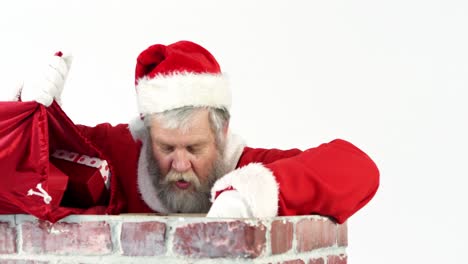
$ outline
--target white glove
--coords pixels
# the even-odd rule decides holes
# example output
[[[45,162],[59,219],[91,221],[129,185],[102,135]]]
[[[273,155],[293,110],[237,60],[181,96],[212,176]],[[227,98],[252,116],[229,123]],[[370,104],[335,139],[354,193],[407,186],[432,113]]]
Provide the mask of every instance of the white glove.
[[[59,52],[49,59],[50,60],[46,68],[35,76],[32,76],[23,83],[21,94],[21,101],[35,101],[44,105],[45,106],[50,106],[55,98],[60,104],[60,98],[72,61],[72,55],[63,55]]]
[[[212,205],[206,217],[229,218],[253,218],[252,210],[251,209],[244,198],[240,194],[237,190],[230,190],[229,191],[225,191],[220,194],[216,199]]]

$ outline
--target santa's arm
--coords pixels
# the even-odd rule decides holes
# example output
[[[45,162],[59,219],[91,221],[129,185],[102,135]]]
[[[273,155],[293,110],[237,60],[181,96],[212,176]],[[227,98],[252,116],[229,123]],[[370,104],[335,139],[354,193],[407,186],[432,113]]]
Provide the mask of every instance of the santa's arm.
[[[113,135],[116,128],[111,125],[112,124],[107,123],[103,123],[95,126],[89,126],[78,124],[77,127],[81,134],[95,144],[99,145],[106,144],[113,138],[112,135]],[[105,146],[99,146],[100,150],[101,149]],[[108,137],[111,136],[111,138]]]
[[[286,158],[279,158],[272,162],[263,163],[263,159],[257,159],[248,153],[249,149],[243,155],[239,163],[242,167],[233,171],[222,178],[215,185],[211,194],[215,196],[230,187],[238,191],[252,210],[254,217],[269,217],[277,215],[294,215],[317,214],[333,217],[340,223],[344,222],[349,217],[361,208],[374,196],[379,184],[379,172],[373,161],[362,151],[350,143],[343,140],[334,140],[334,141]],[[262,163],[248,163],[250,162],[262,162]]]
[[[245,147],[241,156],[238,163],[238,166],[244,166],[252,162],[260,162],[263,164],[267,164],[283,159],[293,157],[302,153],[302,151],[298,149],[291,149],[287,150],[273,149],[255,148]]]
[[[95,126],[77,125],[77,127],[81,134],[92,141],[96,145],[101,149],[109,149],[113,148],[117,144],[128,144],[129,141],[133,142],[134,140],[130,131],[127,124],[122,124],[112,125],[108,123],[102,123]]]

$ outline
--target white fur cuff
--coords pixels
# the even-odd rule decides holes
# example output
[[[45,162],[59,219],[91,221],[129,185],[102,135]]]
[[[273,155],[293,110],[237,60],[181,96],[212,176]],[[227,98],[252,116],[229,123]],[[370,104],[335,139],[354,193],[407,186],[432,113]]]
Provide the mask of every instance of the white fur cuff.
[[[254,217],[260,218],[275,217],[278,213],[278,199],[279,194],[278,185],[274,176],[270,170],[259,163],[252,163],[240,168],[239,168],[227,174],[218,180],[214,185],[211,191],[212,202],[213,201],[217,192],[224,190],[231,186],[238,191],[247,202],[251,209]]]

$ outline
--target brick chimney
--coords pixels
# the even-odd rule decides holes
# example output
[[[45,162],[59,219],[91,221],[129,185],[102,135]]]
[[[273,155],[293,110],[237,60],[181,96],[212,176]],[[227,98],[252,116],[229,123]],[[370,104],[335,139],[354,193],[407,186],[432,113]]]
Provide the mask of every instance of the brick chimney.
[[[319,216],[280,217],[269,219],[211,219],[200,216],[185,215],[181,216],[129,215],[109,216],[70,216],[55,224],[51,224],[26,215],[0,215],[0,264],[33,263],[193,263],[238,263],[305,264],[345,264],[347,260],[346,252],[347,240],[347,225],[339,225],[327,218]]]

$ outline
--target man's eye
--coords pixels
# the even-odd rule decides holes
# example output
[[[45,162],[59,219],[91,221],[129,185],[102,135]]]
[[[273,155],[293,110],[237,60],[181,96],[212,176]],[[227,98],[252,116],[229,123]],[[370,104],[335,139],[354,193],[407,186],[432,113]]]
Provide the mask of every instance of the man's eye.
[[[173,151],[174,149],[174,147],[170,146],[160,146],[161,151],[165,153],[169,153]]]
[[[197,146],[187,146],[187,151],[193,154],[196,154],[200,152],[201,150],[201,148]]]

